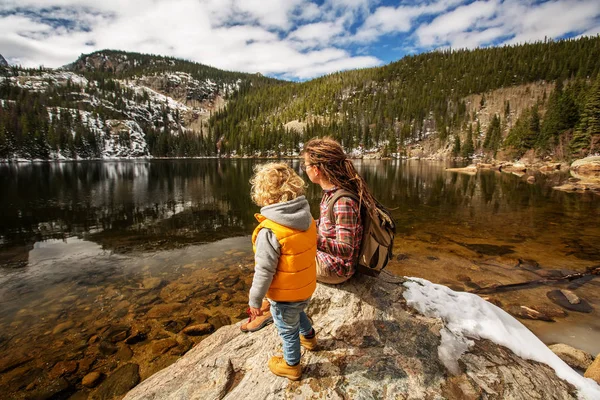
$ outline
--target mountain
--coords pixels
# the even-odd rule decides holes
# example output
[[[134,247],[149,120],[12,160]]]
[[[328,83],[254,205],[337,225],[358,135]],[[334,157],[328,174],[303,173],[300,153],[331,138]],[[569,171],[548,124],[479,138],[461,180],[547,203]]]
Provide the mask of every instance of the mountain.
[[[214,137],[210,132],[207,122],[212,112],[222,107],[233,93],[265,85],[280,84],[278,80],[263,77],[259,75],[225,71],[200,64],[166,57],[106,50],[84,55],[71,64],[58,69],[33,69],[13,68],[0,78],[0,158],[51,159],[84,158],[125,158],[129,157],[214,155],[217,150]]]
[[[0,67],[8,67],[9,65],[8,63],[2,55],[0,53]]]
[[[170,57],[106,50],[82,56],[74,62],[57,70],[10,68],[0,78],[0,158],[90,158],[169,156],[241,156],[298,154],[302,143],[314,136],[331,135],[342,142],[347,151],[359,156],[379,155],[452,157],[456,156],[506,159],[517,158],[526,154],[557,159],[565,159],[600,152],[600,63],[600,36],[484,49],[441,51],[411,56],[382,67],[336,73],[302,83],[281,81],[260,75],[227,71]]]

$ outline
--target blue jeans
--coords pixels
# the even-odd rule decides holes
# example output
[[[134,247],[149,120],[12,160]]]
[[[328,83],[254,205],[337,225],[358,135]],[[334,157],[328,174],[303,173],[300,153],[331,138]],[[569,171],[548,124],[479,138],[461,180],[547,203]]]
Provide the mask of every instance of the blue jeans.
[[[284,358],[288,365],[294,365],[300,363],[300,339],[299,334],[306,336],[312,332],[312,326],[304,310],[308,305],[310,299],[299,302],[277,302],[269,299],[271,306],[271,312],[274,323],[283,342],[283,352]]]

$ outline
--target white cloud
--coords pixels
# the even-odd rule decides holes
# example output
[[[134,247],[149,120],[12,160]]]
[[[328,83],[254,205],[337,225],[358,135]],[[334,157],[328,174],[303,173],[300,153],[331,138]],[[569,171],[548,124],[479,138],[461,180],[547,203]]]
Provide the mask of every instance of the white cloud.
[[[467,0],[451,0],[403,1],[391,6],[382,0],[325,0],[318,3],[310,0],[0,0],[0,51],[9,62],[30,66],[44,65],[56,67],[74,61],[80,54],[102,49],[116,49],[180,57],[225,69],[276,75],[296,79],[304,79],[339,70],[379,65],[383,62],[372,54],[384,54],[400,45],[402,54],[440,48],[467,48],[500,43],[513,43],[581,34],[595,34],[600,32],[600,0],[553,0],[540,3],[533,0],[481,0],[467,4]],[[392,34],[397,39],[395,43],[389,40]],[[390,45],[385,50],[380,41]],[[56,19],[70,21],[66,25]]]
[[[310,22],[316,20],[321,14],[321,10],[318,5],[312,3],[308,3],[303,6],[299,12],[297,19],[301,21],[308,21]]]
[[[452,11],[437,17],[429,24],[420,26],[417,30],[416,34],[421,44],[425,46],[430,46],[435,44],[453,34],[467,34],[467,30],[476,25],[478,21],[489,18],[494,15],[498,5],[496,1],[478,1],[468,5],[459,7]]]
[[[381,7],[368,17],[362,26],[352,38],[352,40],[362,43],[366,43],[371,42],[388,33],[405,32],[411,30],[411,21],[415,16],[415,8],[400,7],[396,8],[392,7]]]
[[[381,61],[374,57],[356,57],[346,50],[334,47],[330,41],[344,30],[342,23],[334,21],[298,24],[296,20],[300,18],[316,18],[323,9],[305,0],[156,0],[123,1],[109,0],[101,2],[89,0],[5,0],[0,6],[0,49],[9,62],[30,66],[44,65],[56,67],[74,61],[80,54],[102,49],[117,49],[181,57],[225,69],[268,74],[282,74],[291,78],[310,78],[307,74],[309,70],[330,72],[340,69],[379,65]],[[58,17],[71,21],[66,28],[49,19]],[[363,4],[342,4],[335,7],[353,8]],[[328,5],[330,12],[334,5]]]
[[[465,0],[437,0],[439,1],[428,2],[423,4],[401,5],[397,7],[385,6],[380,7],[367,17],[365,21],[355,34],[348,38],[349,42],[369,43],[379,40],[382,36],[403,32],[410,32],[413,28],[413,23],[418,17],[437,14],[443,12]]]
[[[490,1],[478,1],[455,9],[439,16],[429,23],[421,25],[415,32],[415,36],[420,46],[427,48],[436,48],[447,46],[454,48],[472,48],[492,44],[511,44],[542,40],[546,38],[559,38],[565,35],[588,31],[592,32],[600,27],[600,2],[596,0],[557,0],[540,3],[524,0],[494,0]]]
[[[302,49],[306,49],[325,46],[332,42],[333,39],[344,32],[342,21],[338,21],[334,22],[317,22],[301,26],[287,36],[287,39],[292,41],[297,48]]]
[[[560,37],[566,34],[576,32],[581,32],[593,29],[598,29],[600,26],[598,19],[600,16],[600,1],[594,0],[576,1],[562,0],[540,4],[522,11],[523,15],[514,21],[513,30],[515,34],[514,38],[509,41],[509,43],[519,43],[543,39],[544,37],[553,38]],[[507,12],[507,18],[501,21],[505,21],[513,15]],[[511,5],[513,1],[505,3],[507,7]]]

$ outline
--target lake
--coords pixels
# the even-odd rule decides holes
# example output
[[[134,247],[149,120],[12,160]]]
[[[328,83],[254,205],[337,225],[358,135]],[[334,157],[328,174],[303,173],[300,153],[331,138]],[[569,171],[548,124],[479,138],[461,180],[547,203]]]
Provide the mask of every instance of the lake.
[[[256,160],[201,160],[174,160],[0,164],[0,391],[11,398],[42,397],[67,398],[73,394],[83,395],[93,390],[83,385],[81,379],[94,370],[108,376],[125,363],[138,364],[140,380],[169,365],[218,327],[244,318],[254,263],[249,235],[256,225],[254,214],[260,210],[249,199],[249,180]],[[600,265],[600,196],[593,193],[565,193],[551,189],[569,178],[569,172],[534,173],[535,183],[528,183],[525,176],[483,170],[474,175],[444,171],[450,164],[430,161],[356,160],[355,165],[379,200],[390,208],[399,228],[388,270],[396,275],[417,276],[464,291],[482,291],[481,296],[521,318],[531,309],[553,321],[519,319],[546,343],[564,342],[596,355],[600,352],[600,279],[584,272]],[[549,299],[549,291],[570,290],[592,309],[589,314],[570,310]],[[321,189],[310,183],[306,194],[316,218]],[[498,287],[523,282],[533,282],[519,287]],[[298,160],[286,160],[300,172]]]

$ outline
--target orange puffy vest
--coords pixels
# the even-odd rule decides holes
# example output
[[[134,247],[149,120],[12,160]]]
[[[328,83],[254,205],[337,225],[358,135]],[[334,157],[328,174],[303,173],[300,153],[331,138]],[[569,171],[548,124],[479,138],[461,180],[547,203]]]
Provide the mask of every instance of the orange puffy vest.
[[[260,230],[264,228],[270,229],[276,237],[280,246],[280,255],[276,271],[266,296],[274,301],[289,302],[303,301],[311,297],[316,288],[316,258],[317,236],[316,224],[314,220],[307,231],[302,231],[281,225],[259,214],[255,214],[255,218],[260,222],[254,231],[252,237],[253,250],[256,252],[255,240]]]

